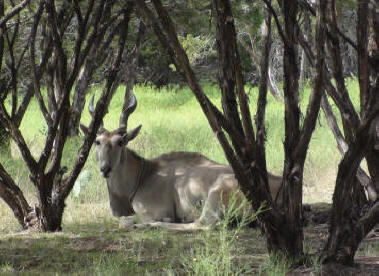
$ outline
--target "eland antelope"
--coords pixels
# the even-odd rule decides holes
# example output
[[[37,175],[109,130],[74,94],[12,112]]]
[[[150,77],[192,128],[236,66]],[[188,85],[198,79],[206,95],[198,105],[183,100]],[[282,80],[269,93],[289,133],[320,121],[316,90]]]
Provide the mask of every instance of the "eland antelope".
[[[222,217],[223,205],[227,205],[232,194],[236,194],[237,201],[245,198],[239,188],[231,167],[210,160],[201,154],[193,152],[173,152],[161,155],[153,159],[145,159],[129,148],[128,144],[138,135],[141,129],[141,125],[127,132],[127,118],[136,109],[137,101],[133,93],[130,106],[125,110],[124,119],[119,128],[111,132],[101,126],[97,134],[95,141],[97,157],[102,175],[106,180],[109,194],[110,206],[112,214],[117,217],[128,217],[121,219],[123,226],[132,226],[137,218],[144,225],[160,226],[176,230],[185,230],[205,228],[214,224]],[[281,183],[281,177],[269,174],[269,184],[273,198],[277,196]],[[84,133],[88,133],[88,128],[81,124],[81,128]],[[93,97],[89,109],[93,116]]]

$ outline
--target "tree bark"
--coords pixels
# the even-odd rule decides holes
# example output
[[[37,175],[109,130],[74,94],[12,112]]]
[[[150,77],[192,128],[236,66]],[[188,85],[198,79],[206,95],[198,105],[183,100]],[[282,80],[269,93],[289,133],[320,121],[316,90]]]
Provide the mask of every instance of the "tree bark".
[[[337,143],[337,146],[342,156],[346,153],[348,149],[348,145],[345,140],[343,135],[340,130],[337,122],[337,118],[335,116],[326,96],[327,95],[323,95],[322,102],[321,104],[329,127],[332,131]],[[360,184],[360,186],[364,187],[368,194],[368,197],[371,202],[375,202],[377,198],[377,193],[371,179],[361,167],[359,167],[356,176],[357,180]],[[365,196],[364,191],[360,190],[357,194],[357,202],[361,202],[358,205],[362,207],[367,204],[367,200]]]
[[[10,157],[11,155],[11,149],[10,138],[9,134],[6,129],[2,123],[0,123],[0,154],[6,156]]]
[[[284,145],[285,157],[283,173],[283,197],[284,207],[287,219],[288,231],[288,251],[289,256],[297,257],[303,255],[303,240],[302,217],[302,194],[303,172],[303,160],[297,160],[293,154],[300,137],[300,119],[299,98],[299,71],[298,64],[296,38],[295,34],[296,18],[298,7],[297,1],[283,1],[284,25],[284,29],[286,37],[286,41],[284,44],[283,69],[284,73],[284,87],[285,109],[285,138]]]
[[[361,206],[357,206],[355,200],[356,196],[354,195],[357,184],[355,177],[358,168],[370,143],[370,139],[369,130],[373,120],[369,120],[357,133],[357,137],[354,143],[349,144],[349,148],[339,166],[335,190],[333,196],[333,202],[331,218],[331,224],[329,230],[329,235],[327,243],[323,251],[321,258],[324,263],[335,262],[347,265],[353,265],[354,261],[354,256],[359,245],[362,240],[367,234],[379,221],[379,205],[377,202],[369,211],[362,210]]]
[[[301,87],[304,87],[309,77],[309,63],[308,58],[304,49],[302,49],[301,51],[301,55],[300,76],[300,83]],[[304,15],[304,37],[308,43],[309,44],[312,45],[313,43],[309,43],[310,41],[311,42],[312,36],[311,21],[309,11],[305,10],[303,11]]]
[[[373,204],[362,206],[357,199],[357,194],[362,193],[359,189],[355,176],[362,159],[366,156],[369,168],[373,166],[377,168],[377,164],[377,159],[370,159],[372,154],[378,154],[375,148],[378,143],[378,132],[377,130],[379,118],[379,79],[377,70],[372,70],[372,68],[378,68],[378,50],[373,48],[371,56],[367,43],[368,28],[367,13],[364,15],[367,10],[368,1],[360,1],[358,8],[358,19],[357,28],[359,76],[361,103],[361,107],[365,107],[361,112],[361,118],[351,122],[346,122],[353,137],[347,137],[348,146],[348,150],[345,155],[339,166],[335,190],[333,197],[333,205],[328,240],[323,252],[321,258],[324,263],[333,262],[341,263],[347,265],[352,265],[354,261],[354,256],[359,245],[362,240],[367,234],[379,221],[379,205],[377,201]],[[343,87],[343,79],[341,75],[342,66],[335,66],[334,73],[336,77],[337,87]],[[335,39],[331,34],[332,46],[331,52],[334,54],[338,53],[338,47],[336,47]],[[334,0],[328,8],[328,12],[332,15],[332,21],[335,11]],[[373,171],[369,171],[372,177],[376,176],[377,169]],[[341,65],[340,56],[334,59],[338,61],[337,65]],[[370,75],[373,81],[372,86],[368,80]],[[349,120],[358,116],[350,112],[353,116]],[[372,11],[378,14],[377,7]],[[365,63],[366,60],[370,60],[370,62]],[[343,118],[343,120],[348,120],[348,118]],[[332,24],[336,25],[335,20]]]
[[[269,10],[265,9],[265,17],[264,22],[262,28],[262,36],[263,42],[262,55],[260,63],[260,71],[259,94],[258,99],[256,119],[257,135],[257,144],[258,146],[257,155],[259,155],[258,159],[264,168],[262,170],[267,172],[266,158],[265,145],[266,137],[265,120],[265,116],[267,100],[267,87],[270,80],[270,54],[272,42],[271,31],[271,27],[272,15]]]
[[[370,21],[369,28],[371,32],[371,42],[368,46],[368,52],[371,53],[369,58],[371,61],[370,79],[372,80],[372,84],[369,90],[370,94],[367,100],[369,105],[372,105],[379,102],[379,35],[379,3],[377,2],[371,6],[370,11],[372,16]],[[373,143],[371,148],[367,151],[366,158],[367,163],[369,172],[373,181],[376,193],[379,193],[379,127],[379,116],[374,120],[372,129],[370,134],[374,142]]]
[[[3,124],[0,121],[0,153],[9,156],[10,152],[10,137]],[[0,74],[2,68],[4,53],[4,38],[5,28],[1,26],[0,29]],[[1,77],[0,80],[0,99],[1,101],[6,98],[6,91],[5,93],[6,88],[5,79],[4,81]],[[4,0],[0,0],[0,17],[1,19],[4,15]]]
[[[232,24],[227,24],[235,19],[228,13],[231,9],[222,5],[219,1],[212,1],[213,14],[215,14],[216,28],[216,42],[218,51],[219,69],[219,85],[221,90],[222,100],[222,107],[226,118],[239,130],[242,135],[243,131],[239,115],[236,97],[236,84],[234,70],[234,61],[236,58],[235,48],[233,44],[233,40],[231,37],[235,31],[231,28]]]
[[[0,196],[9,206],[12,210],[16,218],[19,222],[22,228],[26,229],[28,226],[28,222],[26,219],[28,215],[32,210],[32,209],[27,202],[18,186],[13,182],[13,180],[0,163]]]

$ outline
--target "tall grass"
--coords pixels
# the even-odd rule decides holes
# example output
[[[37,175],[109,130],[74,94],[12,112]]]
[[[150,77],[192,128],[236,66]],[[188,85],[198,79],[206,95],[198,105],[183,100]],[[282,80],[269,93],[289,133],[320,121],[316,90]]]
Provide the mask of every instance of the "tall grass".
[[[135,112],[130,116],[128,127],[133,128],[142,123],[141,134],[128,145],[147,159],[170,151],[197,151],[218,162],[227,163],[224,154],[200,107],[189,88],[174,89],[170,88],[157,89],[149,86],[135,86],[134,91],[138,100],[138,106]],[[311,202],[323,201],[330,202],[334,187],[337,165],[340,159],[333,136],[328,128],[323,114],[321,114],[311,141],[305,166],[304,183],[304,202]],[[276,101],[269,93],[266,114],[267,140],[266,146],[268,169],[275,174],[281,175],[284,159],[283,147],[284,135],[284,103]],[[100,175],[93,151],[91,151],[89,158],[83,170],[80,180],[80,187],[67,201],[68,206],[82,204],[103,204],[107,202],[107,192],[105,182]],[[21,130],[27,143],[31,149],[33,155],[38,156],[42,150],[46,135],[46,125],[36,101],[32,100],[21,125]],[[0,156],[1,161],[34,206],[35,199],[33,188],[28,177],[28,171],[16,146],[12,144],[11,156]],[[118,127],[119,116],[123,102],[124,87],[120,87],[117,91],[109,106],[109,111],[104,120],[105,128],[112,129]],[[70,168],[77,156],[77,152],[83,138],[77,137],[69,140],[65,146],[63,164]],[[204,91],[216,105],[220,107],[221,98],[217,87],[209,84],[203,84]],[[13,217],[8,208],[0,200],[0,222],[8,226],[16,222],[8,217]],[[256,113],[256,104],[258,96],[257,88],[247,87],[252,115]],[[353,99],[354,104],[358,105],[357,80],[352,80],[347,83]],[[303,92],[301,108],[304,115],[309,95],[311,89],[307,88]],[[86,106],[81,120],[83,124],[88,125],[91,119]],[[101,88],[93,88],[87,98],[87,104],[90,97],[94,94],[97,100],[101,92]],[[102,211],[103,216],[109,215],[109,208]]]
[[[250,212],[244,212],[247,208],[248,204],[246,200],[241,203],[237,203],[236,197],[233,197],[228,207],[224,208],[223,212],[224,216],[216,228],[206,232],[205,233],[201,244],[193,247],[190,255],[188,257],[188,253],[181,256],[184,269],[188,273],[196,275],[231,275],[252,274],[254,269],[247,263],[239,262],[235,260],[237,255],[238,256],[242,255],[242,248],[238,248],[237,243],[239,236],[251,222],[255,220],[257,214],[264,210],[259,210],[252,217]],[[230,229],[230,225],[234,222],[237,217],[238,221],[234,227]],[[242,212],[243,216],[239,216]]]

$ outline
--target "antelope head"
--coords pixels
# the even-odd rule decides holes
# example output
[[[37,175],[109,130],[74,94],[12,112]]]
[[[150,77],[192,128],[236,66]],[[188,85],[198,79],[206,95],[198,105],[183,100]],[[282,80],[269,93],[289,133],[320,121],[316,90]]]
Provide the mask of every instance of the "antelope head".
[[[99,162],[100,170],[104,178],[108,178],[112,172],[121,161],[126,151],[124,150],[125,146],[139,134],[141,127],[141,125],[127,132],[127,123],[129,115],[134,111],[137,105],[137,101],[134,94],[131,94],[131,101],[128,107],[123,110],[120,119],[120,125],[116,130],[110,131],[106,130],[103,126],[103,122],[102,122],[94,142],[96,149],[96,157]],[[93,118],[95,112],[93,103],[94,101],[94,97],[92,97],[89,106],[89,112]],[[80,127],[84,134],[88,134],[88,127],[81,124]]]

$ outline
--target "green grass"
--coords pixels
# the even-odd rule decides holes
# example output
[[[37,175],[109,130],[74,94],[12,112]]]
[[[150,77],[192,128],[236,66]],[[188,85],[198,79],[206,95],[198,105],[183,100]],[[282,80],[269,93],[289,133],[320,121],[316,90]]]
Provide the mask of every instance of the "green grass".
[[[4,202],[0,200],[0,273],[22,271],[34,273],[47,272],[91,274],[159,273],[175,274],[180,273],[200,273],[204,271],[214,274],[232,274],[247,273],[252,271],[267,274],[285,273],[288,269],[288,264],[269,259],[266,263],[267,255],[263,236],[256,230],[244,228],[229,229],[222,224],[214,230],[206,232],[173,234],[164,230],[148,229],[118,229],[118,220],[111,217],[105,180],[100,175],[93,151],[92,151],[80,177],[80,189],[70,195],[66,202],[66,208],[63,219],[63,232],[51,234],[20,233],[20,228],[10,209]],[[227,163],[223,152],[196,100],[188,88],[178,89],[157,89],[145,86],[136,86],[134,90],[138,100],[138,107],[129,119],[129,129],[143,124],[141,133],[129,146],[145,157],[150,158],[169,151],[197,151],[218,162]],[[341,157],[336,148],[336,144],[322,113],[311,141],[306,162],[304,176],[304,201],[309,203],[322,201],[331,202],[338,163]],[[269,94],[266,117],[267,133],[267,160],[269,171],[280,175],[283,167],[284,115],[284,104],[276,101]],[[21,130],[33,154],[37,157],[42,149],[46,135],[46,127],[37,102],[33,99],[21,126]],[[1,162],[24,192],[32,207],[37,200],[28,177],[28,171],[15,145],[12,144],[11,156],[0,156]],[[118,127],[119,116],[122,104],[124,90],[121,86],[117,91],[109,107],[109,112],[104,120],[105,128],[112,129]],[[77,156],[77,152],[84,137],[80,136],[69,140],[65,147],[63,163],[70,168]],[[318,251],[322,243],[318,233],[306,234],[306,244],[310,254]],[[217,87],[205,84],[204,90],[214,103],[220,107],[220,95]],[[378,245],[362,244],[359,255],[378,256]],[[247,88],[253,117],[256,111],[256,104],[258,93],[256,88]],[[355,105],[358,101],[358,86],[356,80],[349,80],[347,84]],[[302,97],[301,107],[304,115],[307,101],[310,91],[306,88]],[[87,125],[91,120],[86,107],[81,122]],[[97,100],[101,92],[100,88],[93,88],[88,98],[94,93]]]

